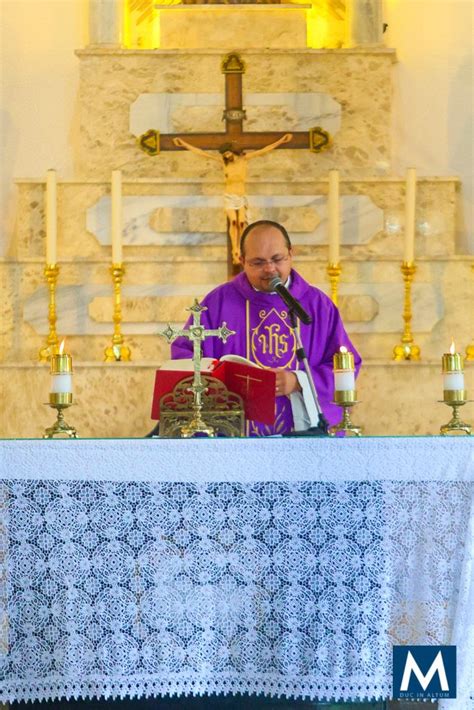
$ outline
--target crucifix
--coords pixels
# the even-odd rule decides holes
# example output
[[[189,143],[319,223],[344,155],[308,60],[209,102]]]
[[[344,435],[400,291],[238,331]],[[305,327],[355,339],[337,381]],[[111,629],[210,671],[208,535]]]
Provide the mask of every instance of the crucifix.
[[[248,160],[278,148],[305,149],[318,153],[331,147],[331,138],[328,132],[318,126],[306,131],[298,131],[284,134],[275,131],[261,132],[246,132],[243,128],[243,122],[246,118],[246,112],[243,106],[242,77],[245,72],[245,64],[238,54],[234,52],[225,56],[220,68],[225,77],[225,107],[223,113],[225,131],[221,133],[163,134],[156,130],[150,129],[138,138],[139,147],[150,156],[157,156],[161,151],[178,150],[187,150],[223,163],[226,188],[226,200],[227,230],[231,247],[228,251],[228,264],[229,276],[239,272],[240,236],[247,223],[247,204],[245,193],[246,164]],[[217,150],[221,153],[219,157],[207,151]]]
[[[170,322],[162,334],[170,344],[178,337],[183,336],[189,338],[193,343],[193,364],[194,374],[193,383],[190,389],[193,393],[193,417],[189,424],[182,427],[181,431],[183,438],[189,438],[198,433],[204,433],[210,436],[214,436],[215,432],[214,428],[206,424],[202,418],[202,396],[206,389],[201,377],[201,343],[207,337],[214,336],[218,337],[225,343],[230,336],[236,333],[229,329],[224,321],[218,329],[207,329],[200,323],[201,313],[208,308],[200,305],[196,298],[194,304],[185,310],[192,312],[193,322],[188,329],[172,329]]]

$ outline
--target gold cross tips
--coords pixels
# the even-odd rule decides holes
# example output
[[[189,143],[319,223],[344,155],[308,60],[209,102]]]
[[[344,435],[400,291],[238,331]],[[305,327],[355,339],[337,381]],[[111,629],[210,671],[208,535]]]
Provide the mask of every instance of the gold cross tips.
[[[223,322],[221,327],[219,328],[218,336],[225,344],[229,336],[236,334],[235,333],[235,331],[233,331],[227,328],[226,322]]]
[[[138,137],[137,141],[140,149],[146,153],[151,156],[157,156],[160,152],[160,132],[154,129],[150,129],[143,134]]]
[[[218,329],[206,329],[200,321],[202,311],[208,310],[206,306],[201,306],[196,298],[193,305],[185,310],[192,312],[193,318],[193,322],[188,329],[174,329],[169,322],[167,328],[158,335],[165,337],[169,344],[178,337],[183,336],[188,338],[196,344],[202,342],[207,336],[214,336],[218,337],[225,343],[230,336],[235,334],[235,331],[230,330],[225,321]]]
[[[318,126],[310,129],[309,132],[309,148],[311,152],[318,153],[322,152],[332,147],[332,137],[327,131],[322,128]]]

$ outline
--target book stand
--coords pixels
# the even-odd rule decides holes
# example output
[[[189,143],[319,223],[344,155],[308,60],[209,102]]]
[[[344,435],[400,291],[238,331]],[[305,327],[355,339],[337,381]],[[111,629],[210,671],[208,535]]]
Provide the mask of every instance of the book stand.
[[[206,424],[206,430],[200,429],[199,434],[211,437],[219,436],[236,437],[242,437],[245,433],[244,405],[241,397],[237,394],[230,392],[224,384],[216,378],[209,376],[202,376],[202,407],[201,411]],[[160,401],[160,413],[159,436],[165,438],[189,438],[194,435],[193,422],[196,414],[194,405],[193,376],[186,377],[176,384],[173,390],[162,397]]]

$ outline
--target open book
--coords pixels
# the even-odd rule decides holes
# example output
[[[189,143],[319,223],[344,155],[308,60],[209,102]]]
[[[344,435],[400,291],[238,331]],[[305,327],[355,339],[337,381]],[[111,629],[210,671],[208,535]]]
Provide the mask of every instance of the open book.
[[[241,356],[233,354],[223,355],[219,360],[213,358],[205,357],[201,358],[201,372],[212,372],[219,363],[226,362],[231,362],[256,368],[262,369],[259,365]],[[194,370],[193,359],[180,359],[168,360],[164,362],[160,369],[162,370],[171,371],[178,370],[184,372],[191,372]]]
[[[201,365],[201,374],[214,377],[223,382],[229,391],[239,394],[243,398],[246,419],[270,425],[274,424],[275,414],[275,382],[276,376],[273,371],[264,369],[243,357],[231,354],[223,356],[219,361],[212,358],[202,358]],[[159,413],[160,401],[163,396],[173,390],[177,383],[186,377],[191,377],[194,368],[192,359],[167,360],[156,373],[151,419],[159,419]]]

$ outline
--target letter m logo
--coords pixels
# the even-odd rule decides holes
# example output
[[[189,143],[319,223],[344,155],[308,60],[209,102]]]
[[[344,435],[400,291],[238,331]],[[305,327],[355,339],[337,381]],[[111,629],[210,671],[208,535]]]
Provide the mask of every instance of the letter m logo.
[[[393,698],[417,699],[428,698],[456,698],[456,646],[393,646]]]

